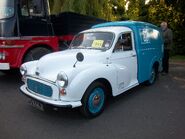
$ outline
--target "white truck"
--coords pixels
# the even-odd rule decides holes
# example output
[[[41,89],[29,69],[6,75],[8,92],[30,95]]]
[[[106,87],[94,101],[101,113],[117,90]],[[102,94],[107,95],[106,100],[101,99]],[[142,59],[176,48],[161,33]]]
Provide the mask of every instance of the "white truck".
[[[24,83],[25,83],[20,89],[26,96],[30,97],[34,105],[44,108],[48,105],[54,107],[67,107],[71,108],[80,107],[81,112],[87,117],[96,117],[103,112],[107,96],[111,95],[116,96],[144,82],[150,84],[154,83],[158,72],[162,71],[163,44],[163,40],[161,34],[160,29],[154,25],[145,22],[127,21],[123,21],[121,22],[113,22],[105,23],[94,26],[90,29],[77,34],[70,45],[70,49],[63,51],[49,54],[36,61],[28,62],[22,65],[20,69]]]

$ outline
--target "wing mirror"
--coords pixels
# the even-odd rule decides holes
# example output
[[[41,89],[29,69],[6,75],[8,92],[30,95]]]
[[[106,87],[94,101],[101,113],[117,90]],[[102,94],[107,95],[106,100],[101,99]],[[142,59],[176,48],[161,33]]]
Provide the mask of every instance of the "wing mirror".
[[[76,58],[77,60],[73,66],[75,69],[77,62],[82,62],[84,60],[84,56],[83,53],[79,52],[76,54]]]
[[[76,57],[77,61],[82,62],[84,59],[84,55],[80,52],[78,53],[77,53]]]

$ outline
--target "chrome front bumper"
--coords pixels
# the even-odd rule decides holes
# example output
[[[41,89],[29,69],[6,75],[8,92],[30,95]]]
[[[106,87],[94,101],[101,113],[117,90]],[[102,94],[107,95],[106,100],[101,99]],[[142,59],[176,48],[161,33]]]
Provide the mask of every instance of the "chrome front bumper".
[[[56,107],[67,107],[71,108],[80,107],[82,105],[81,101],[71,102],[72,101],[67,102],[69,101],[54,100],[52,100],[40,97],[40,96],[35,95],[31,93],[27,90],[26,85],[22,85],[24,86],[21,86],[20,91],[25,95],[31,98],[41,102],[42,103],[48,104],[53,106]]]

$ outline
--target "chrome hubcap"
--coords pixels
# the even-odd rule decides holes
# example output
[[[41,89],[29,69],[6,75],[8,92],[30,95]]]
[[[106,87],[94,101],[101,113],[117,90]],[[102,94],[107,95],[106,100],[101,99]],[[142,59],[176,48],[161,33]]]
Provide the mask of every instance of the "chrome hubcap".
[[[97,95],[95,96],[94,96],[93,100],[93,104],[94,106],[98,106],[100,102],[100,97],[101,96]]]

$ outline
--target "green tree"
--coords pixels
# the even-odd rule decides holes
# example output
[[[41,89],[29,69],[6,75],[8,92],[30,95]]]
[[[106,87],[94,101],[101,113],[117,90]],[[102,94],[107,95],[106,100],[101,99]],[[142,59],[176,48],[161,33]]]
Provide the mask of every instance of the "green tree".
[[[134,20],[139,20],[140,10],[140,6],[138,0],[129,0],[129,4],[128,9],[126,13],[126,17],[129,19]]]
[[[61,12],[68,11],[70,11],[82,14],[99,17],[110,21],[127,19],[144,21],[153,23],[159,26],[162,21],[167,21],[169,25],[172,29],[174,33],[174,49],[176,53],[178,53],[185,54],[185,46],[183,45],[185,41],[185,36],[182,34],[185,34],[185,18],[184,9],[185,5],[184,0],[150,0],[150,2],[146,5],[144,0],[49,0],[50,2],[51,8],[51,12],[54,14]],[[125,5],[128,1],[129,3],[128,10],[125,9]]]
[[[67,11],[74,12],[87,15],[94,16],[102,18],[107,18],[105,11],[107,11],[109,12],[110,10],[108,5],[110,0],[50,0],[50,3],[51,13],[54,14],[61,12],[65,12]]]
[[[111,6],[113,20],[124,20],[125,18],[125,9],[126,1],[124,0],[113,0],[112,3],[112,8]]]
[[[62,8],[62,6],[66,0],[49,0],[50,8],[51,14],[56,14],[60,12]]]

